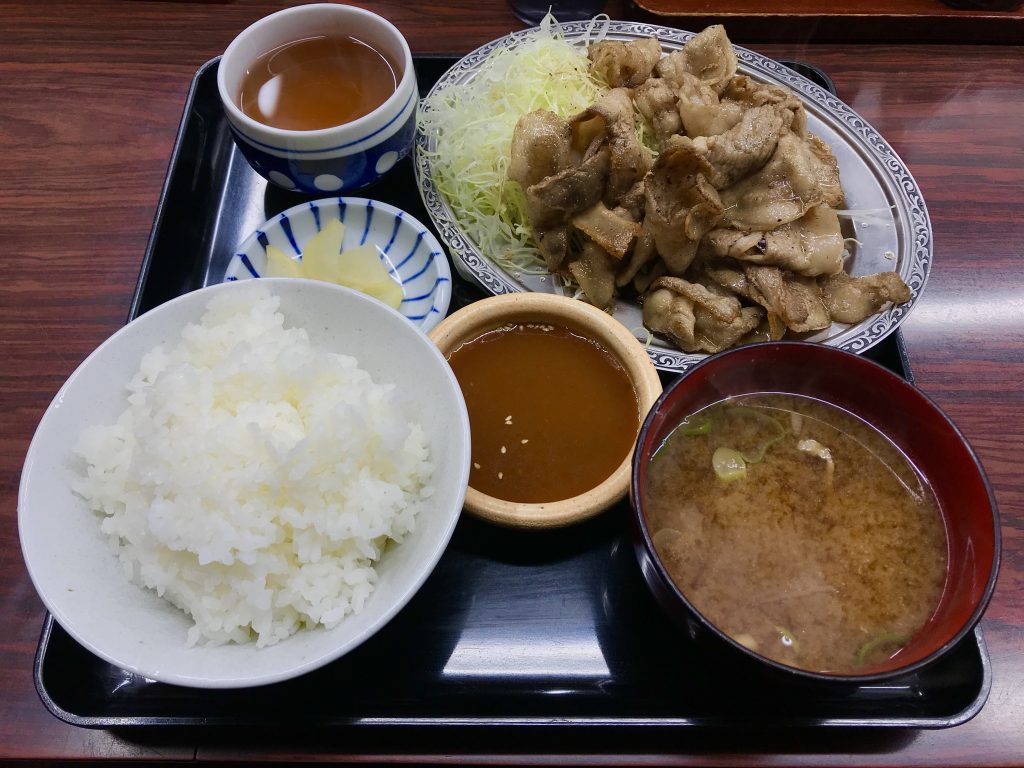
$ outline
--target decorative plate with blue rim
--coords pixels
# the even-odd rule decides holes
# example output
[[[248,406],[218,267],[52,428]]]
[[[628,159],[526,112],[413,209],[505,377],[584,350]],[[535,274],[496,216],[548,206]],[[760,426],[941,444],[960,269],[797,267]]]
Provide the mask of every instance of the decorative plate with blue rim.
[[[882,271],[897,271],[910,288],[911,301],[889,307],[857,324],[834,323],[827,329],[798,338],[827,344],[861,354],[896,329],[921,298],[933,257],[932,227],[922,194],[909,169],[882,136],[865,120],[842,101],[788,67],[740,46],[734,46],[739,62],[738,72],[759,81],[786,86],[805,103],[809,130],[830,145],[839,165],[847,206],[840,216],[842,230],[852,247],[846,270],[855,277]],[[445,136],[427,135],[422,130],[417,133],[414,166],[423,202],[440,236],[448,247],[458,272],[495,294],[524,291],[565,292],[557,283],[545,275],[521,273],[506,269],[485,255],[464,228],[458,214],[437,186],[434,163],[437,146]],[[561,23],[562,36],[585,54],[587,43],[603,33],[604,39],[628,41],[657,36],[665,54],[680,49],[695,33],[652,24],[618,21]],[[421,116],[429,116],[431,98],[441,91],[461,88],[474,79],[492,52],[526,42],[537,29],[519,31],[482,46],[457,62],[439,79],[420,108]],[[651,359],[661,370],[684,371],[707,356],[678,350],[657,337],[647,346]],[[639,302],[619,299],[614,306],[614,316],[646,342]]]
[[[442,246],[423,224],[402,210],[382,202],[360,198],[340,197],[312,201],[295,206],[269,220],[241,243],[226,269],[224,281],[258,278],[266,271],[267,247],[272,245],[293,259],[300,260],[303,247],[332,219],[340,220],[345,227],[342,250],[368,243],[376,246],[380,257],[389,272],[402,286],[403,298],[398,311],[425,332],[434,327],[447,313],[451,296],[451,278],[449,265]]]

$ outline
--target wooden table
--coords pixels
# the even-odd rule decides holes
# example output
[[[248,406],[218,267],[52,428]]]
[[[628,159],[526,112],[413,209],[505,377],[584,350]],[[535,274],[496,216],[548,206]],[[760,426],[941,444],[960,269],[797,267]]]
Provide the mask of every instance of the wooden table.
[[[0,4],[0,242],[3,252],[0,286],[0,710],[0,762],[16,759],[380,759],[417,749],[421,760],[458,760],[495,751],[485,732],[455,743],[439,737],[398,743],[348,743],[330,734],[89,731],[62,724],[43,709],[32,684],[32,662],[44,613],[21,560],[16,527],[17,486],[23,460],[37,420],[62,382],[91,350],[124,323],[191,76],[244,26],[282,4],[252,0],[225,2],[6,1]],[[595,737],[588,761],[709,763],[918,765],[922,764],[1003,765],[1024,763],[1024,439],[1024,216],[1024,46],[789,43],[755,46],[767,56],[802,59],[820,65],[834,78],[840,96],[884,135],[913,171],[930,209],[935,235],[935,263],[924,297],[903,328],[919,386],[952,415],[977,449],[995,489],[1003,521],[1003,569],[984,623],[995,680],[987,705],[971,723],[945,731],[715,734],[684,732],[643,745]],[[367,3],[397,23],[417,53],[462,53],[520,26],[499,0],[428,0],[414,5],[393,0]],[[517,762],[540,750],[540,760],[577,759],[551,738],[499,746],[488,762]],[[610,2],[608,11],[618,18],[630,12],[621,2]]]
[[[1001,2],[955,2],[948,4],[942,0],[830,0],[823,2],[799,0],[632,0],[638,12],[648,12],[644,18],[663,21],[687,29],[699,29],[711,23],[724,23],[733,38],[766,42],[805,40],[820,42],[847,42],[851,41],[886,42],[1018,43],[1024,39],[1024,10],[1016,0]],[[1003,10],[992,9],[994,5],[1003,6]]]

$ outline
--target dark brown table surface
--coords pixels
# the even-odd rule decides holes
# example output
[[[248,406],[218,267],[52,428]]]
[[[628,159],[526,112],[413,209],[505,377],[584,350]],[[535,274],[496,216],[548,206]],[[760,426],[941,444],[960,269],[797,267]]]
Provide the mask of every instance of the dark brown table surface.
[[[1024,6],[1017,0],[848,0],[770,0],[632,0],[637,10],[650,12],[648,18],[661,20],[690,29],[721,22],[727,25],[733,37],[766,42],[804,40],[837,42],[858,41],[883,42],[1021,42],[1024,38]]]
[[[420,761],[611,761],[734,764],[1008,765],[1024,763],[1024,287],[1024,45],[971,45],[970,18],[965,18],[962,44],[818,44],[800,39],[751,47],[768,56],[810,61],[832,75],[840,97],[872,123],[906,161],[924,193],[934,228],[935,260],[924,297],[903,328],[918,384],[950,414],[976,448],[994,486],[1003,525],[1003,565],[998,587],[983,623],[992,662],[994,683],[987,705],[974,720],[953,729],[934,731],[795,733],[698,733],[687,731],[644,744],[595,738],[593,754],[568,754],[550,737],[495,747],[485,731],[457,741],[440,738],[349,744],[330,734],[182,731],[120,732],[82,730],[62,723],[45,711],[34,690],[31,667],[44,612],[21,560],[16,523],[17,489],[24,456],[36,424],[60,384],[91,351],[125,321],[190,80],[200,64],[221,52],[238,30],[284,4],[269,1],[153,2],[3,0],[0,4],[0,475],[0,760],[133,759],[143,760],[390,759],[412,750]],[[361,2],[387,16],[406,34],[415,53],[462,53],[521,26],[499,0]],[[633,12],[619,0],[607,6],[615,18]]]

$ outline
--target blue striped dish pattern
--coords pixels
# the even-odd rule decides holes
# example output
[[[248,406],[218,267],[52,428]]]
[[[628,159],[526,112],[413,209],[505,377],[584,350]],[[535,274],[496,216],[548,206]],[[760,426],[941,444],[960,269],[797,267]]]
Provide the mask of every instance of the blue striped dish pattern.
[[[451,276],[448,260],[439,242],[424,225],[404,211],[385,203],[362,198],[336,197],[303,203],[287,210],[266,222],[240,244],[229,263],[224,276],[225,281],[259,278],[264,272],[267,264],[267,249],[271,244],[293,259],[300,260],[302,248],[332,219],[340,220],[345,227],[343,250],[367,243],[376,246],[381,260],[392,276],[402,284],[403,299],[398,311],[426,333],[446,316],[451,298]]]

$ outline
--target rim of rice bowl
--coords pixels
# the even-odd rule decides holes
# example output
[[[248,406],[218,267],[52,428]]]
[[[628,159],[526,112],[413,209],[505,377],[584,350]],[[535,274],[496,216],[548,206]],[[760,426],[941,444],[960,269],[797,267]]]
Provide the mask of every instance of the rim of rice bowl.
[[[137,373],[142,355],[158,344],[176,344],[186,323],[198,323],[211,299],[246,283],[220,283],[185,294],[157,307],[118,330],[85,359],[65,382],[42,417],[28,450],[19,488],[18,521],[23,555],[34,586],[55,620],[80,644],[115,666],[161,682],[204,688],[236,688],[279,682],[312,671],[348,653],[382,628],[409,602],[433,570],[449,542],[461,511],[470,471],[469,422],[460,387],[442,355],[429,339],[396,311],[349,288],[305,279],[271,278],[247,283],[267,285],[280,300],[286,328],[305,327],[315,349],[351,354],[376,383],[392,383],[429,442],[433,492],[417,514],[415,528],[400,544],[390,547],[376,566],[378,580],[361,611],[348,615],[334,628],[303,629],[273,645],[257,648],[256,643],[188,646],[186,636],[193,619],[156,593],[130,582],[100,525],[102,515],[90,510],[85,500],[71,492],[71,482],[83,472],[71,452],[84,427],[112,423],[127,406],[126,384]]]

